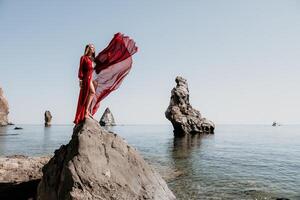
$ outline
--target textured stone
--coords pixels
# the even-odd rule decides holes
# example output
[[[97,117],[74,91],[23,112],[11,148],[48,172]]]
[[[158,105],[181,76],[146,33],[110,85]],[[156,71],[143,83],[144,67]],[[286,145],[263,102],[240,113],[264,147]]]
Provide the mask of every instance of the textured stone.
[[[171,94],[170,102],[168,107],[165,113],[166,118],[172,123],[174,130],[174,135],[179,137],[188,134],[193,134],[191,135],[202,133],[208,133],[206,134],[214,133],[215,126],[213,122],[206,119],[201,116],[200,112],[192,107],[189,101],[189,91],[187,81],[183,77],[177,76],[175,80],[177,85],[172,89]]]
[[[4,96],[2,88],[0,88],[0,126],[4,126],[9,124],[8,120],[9,108],[8,102]]]
[[[100,123],[101,126],[112,126],[116,125],[113,115],[109,108],[106,108],[101,118],[99,123]]]
[[[109,199],[140,200],[145,199],[165,200],[175,199],[175,197],[159,174],[149,165],[144,160],[135,149],[129,146],[122,138],[117,135],[107,131],[100,126],[98,122],[92,119],[86,119],[84,122],[75,126],[71,141],[66,145],[62,145],[55,153],[54,157],[43,168],[43,176],[38,188],[38,199],[47,200],[66,200]]]
[[[37,188],[38,183],[39,183],[42,176],[42,167],[49,161],[50,157],[29,157],[25,156],[15,155],[16,156],[0,157],[0,199],[35,199]]]
[[[51,126],[51,122],[52,118],[51,112],[47,110],[47,112],[46,110],[44,116],[45,122],[45,126]]]

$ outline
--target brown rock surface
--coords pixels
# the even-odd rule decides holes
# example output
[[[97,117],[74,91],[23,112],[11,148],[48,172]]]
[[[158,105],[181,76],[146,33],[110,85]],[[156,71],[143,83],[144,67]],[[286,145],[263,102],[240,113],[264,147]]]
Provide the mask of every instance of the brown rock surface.
[[[183,77],[177,76],[175,81],[177,85],[172,89],[171,94],[170,102],[168,107],[165,113],[166,118],[172,123],[174,130],[174,136],[183,136],[187,134],[191,134],[192,135],[200,133],[208,133],[206,134],[214,133],[215,126],[213,122],[206,119],[201,116],[200,112],[192,107],[189,101],[189,91],[187,81]]]
[[[11,199],[34,199],[36,195],[37,186],[42,176],[42,172],[41,168],[49,161],[50,157],[38,157],[16,156],[10,156],[6,157],[0,157],[0,200]]]
[[[99,123],[100,123],[101,126],[115,126],[116,124],[112,113],[109,108],[106,108],[101,118]]]
[[[144,160],[135,149],[131,147],[120,137],[101,128],[98,122],[88,118],[84,123],[77,125],[74,129],[71,141],[66,145],[61,146],[58,150],[55,151],[55,156],[43,168],[43,176],[38,188],[38,199],[47,200],[52,200],[79,199],[83,200],[92,199],[114,199],[118,200],[123,199],[138,200],[147,199],[164,200],[175,199],[175,197],[159,174],[149,165]]]
[[[48,127],[46,126],[51,126],[51,122],[52,118],[51,112],[47,110],[47,112],[46,110],[44,115],[45,121],[45,126]]]
[[[3,94],[3,91],[1,87],[0,89],[0,126],[3,126],[8,125],[8,120],[9,106],[7,101]]]

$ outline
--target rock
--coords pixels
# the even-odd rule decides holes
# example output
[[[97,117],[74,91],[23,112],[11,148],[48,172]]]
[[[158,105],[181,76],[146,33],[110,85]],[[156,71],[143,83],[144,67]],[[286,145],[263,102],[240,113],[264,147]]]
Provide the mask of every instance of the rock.
[[[0,199],[35,199],[36,194],[37,186],[42,176],[42,167],[49,161],[50,157],[32,157],[13,155],[15,156],[0,157]]]
[[[201,121],[201,125],[203,132],[208,134],[213,133],[214,133],[215,126],[213,122],[205,118],[202,118]]]
[[[5,97],[4,97],[2,88],[0,88],[0,126],[3,126],[8,125],[9,121],[8,123],[8,119],[9,109],[8,102]]]
[[[101,118],[99,123],[100,123],[101,126],[112,126],[116,125],[114,118],[112,114],[112,113],[109,108],[106,108]]]
[[[22,127],[15,127],[14,130],[18,130],[23,129]]]
[[[46,110],[44,115],[45,119],[45,126],[48,127],[46,126],[51,126],[51,122],[52,118],[51,112],[47,110],[47,112]]]
[[[168,107],[165,113],[166,118],[172,123],[174,130],[174,136],[179,137],[189,134],[194,135],[194,134],[203,133],[210,134],[214,133],[215,126],[213,122],[206,119],[201,116],[200,112],[192,107],[189,101],[189,93],[187,81],[183,77],[177,76],[175,80],[177,85],[172,89],[171,94],[170,102]]]
[[[100,126],[98,122],[92,119],[86,119],[83,123],[76,125],[74,129],[71,141],[66,145],[62,145],[55,153],[54,157],[43,167],[43,176],[38,188],[37,199],[46,200],[67,200],[108,199],[123,199],[138,200],[147,199],[164,200],[175,199],[175,197],[159,174],[149,165],[144,160],[135,149],[129,146],[122,138],[115,134],[110,133]]]

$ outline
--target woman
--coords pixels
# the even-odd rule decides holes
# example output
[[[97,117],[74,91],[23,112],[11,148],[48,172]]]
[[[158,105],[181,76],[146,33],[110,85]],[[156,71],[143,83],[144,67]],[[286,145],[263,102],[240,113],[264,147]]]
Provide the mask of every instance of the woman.
[[[135,46],[135,42],[127,36],[117,32],[106,48],[103,50],[95,57],[95,48],[93,44],[90,44],[86,46],[84,55],[81,57],[78,78],[79,76],[81,86],[74,123],[77,124],[86,118],[91,117],[96,113],[100,105],[100,101],[110,94],[110,93],[118,88],[131,69],[132,63],[132,55],[136,53],[138,48]],[[96,65],[93,69],[93,61]]]
[[[90,105],[94,95],[95,95],[95,90],[94,86],[92,82],[93,67],[93,63],[95,59],[95,48],[93,44],[90,44],[86,45],[84,54],[80,59],[80,63],[78,75],[80,88],[80,92],[78,102],[76,114],[74,122],[76,124],[83,120],[84,118],[88,118],[91,114],[89,110]]]

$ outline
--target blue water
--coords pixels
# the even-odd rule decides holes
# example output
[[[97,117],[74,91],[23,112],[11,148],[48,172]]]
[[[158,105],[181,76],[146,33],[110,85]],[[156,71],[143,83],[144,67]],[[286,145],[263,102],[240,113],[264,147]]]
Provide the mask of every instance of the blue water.
[[[215,134],[192,138],[174,139],[171,125],[127,125],[110,128],[124,138],[141,152],[145,159],[152,163],[182,172],[182,175],[168,182],[170,189],[174,192],[178,199],[247,199],[274,199],[279,198],[300,199],[300,126],[295,125],[275,127],[260,125],[218,125]],[[40,125],[17,125],[24,128],[20,130],[13,130],[14,126],[0,127],[0,155],[23,154],[33,156],[47,155],[51,154],[61,145],[67,143],[70,139],[73,127],[69,125],[54,125],[48,129]]]

